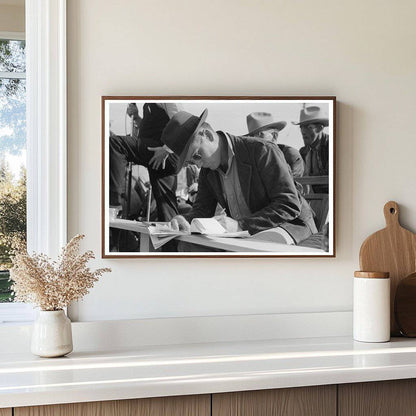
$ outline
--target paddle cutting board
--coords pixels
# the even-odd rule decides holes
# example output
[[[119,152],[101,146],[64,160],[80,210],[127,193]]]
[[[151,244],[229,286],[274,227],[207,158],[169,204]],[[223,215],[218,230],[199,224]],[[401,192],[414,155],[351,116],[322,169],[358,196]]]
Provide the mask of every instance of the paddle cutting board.
[[[412,233],[401,226],[399,220],[399,207],[397,203],[393,201],[388,201],[384,207],[384,214],[387,227],[369,236],[362,244],[359,257],[361,271],[374,271],[389,272],[391,281],[390,311],[391,321],[391,331],[392,335],[400,335],[399,329],[395,321],[394,314],[394,302],[397,286],[401,279],[416,271],[416,234]]]

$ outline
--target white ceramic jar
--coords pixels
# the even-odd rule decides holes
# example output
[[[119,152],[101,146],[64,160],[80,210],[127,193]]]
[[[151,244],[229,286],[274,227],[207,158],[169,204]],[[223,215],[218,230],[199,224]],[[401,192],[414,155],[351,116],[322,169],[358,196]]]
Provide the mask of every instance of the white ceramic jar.
[[[39,316],[35,321],[33,327],[31,348],[31,352],[36,355],[43,357],[57,357],[65,355],[69,353],[73,350],[71,322],[62,309],[57,311],[39,311]]]
[[[354,283],[353,288],[354,292],[353,299],[353,337],[355,341],[370,342],[386,342],[390,340],[390,282],[389,273],[383,272],[366,272],[358,271],[354,273]]]

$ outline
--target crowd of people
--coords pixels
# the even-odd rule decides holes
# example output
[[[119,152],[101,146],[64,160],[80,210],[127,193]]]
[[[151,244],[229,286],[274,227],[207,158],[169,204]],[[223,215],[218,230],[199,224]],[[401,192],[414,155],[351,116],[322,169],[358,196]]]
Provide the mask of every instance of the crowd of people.
[[[325,130],[329,122],[327,113],[323,107],[316,105],[304,105],[300,112],[299,121],[292,123],[299,126],[304,145],[298,150],[293,147],[279,143],[279,134],[287,125],[287,121],[274,121],[272,114],[265,112],[254,112],[247,115],[247,134],[240,137],[217,129],[207,122],[208,114],[207,108],[198,116],[185,111],[179,103],[144,103],[141,118],[136,104],[130,103],[126,112],[133,122],[132,134],[127,136],[110,135],[110,206],[123,208],[126,204],[126,167],[129,162],[147,167],[157,212],[157,220],[170,222],[173,228],[188,231],[193,218],[213,217],[219,209],[226,212],[221,218],[222,225],[229,231],[247,230],[251,235],[272,228],[276,231],[276,242],[291,245],[300,245],[328,249],[328,221],[318,230],[314,212],[304,197],[305,192],[328,193],[328,184],[313,185],[308,190],[297,182],[297,178],[308,176],[327,176],[329,172],[329,137]],[[204,251],[202,247],[180,247],[187,250]]]

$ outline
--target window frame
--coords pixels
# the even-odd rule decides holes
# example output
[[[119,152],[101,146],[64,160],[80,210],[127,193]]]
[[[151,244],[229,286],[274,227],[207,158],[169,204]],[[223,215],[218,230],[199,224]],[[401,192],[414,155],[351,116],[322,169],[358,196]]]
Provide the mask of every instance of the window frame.
[[[67,80],[66,69],[66,0],[26,0],[27,95],[27,154],[28,204],[28,250],[42,252],[55,258],[67,239],[67,94],[66,84]]]
[[[12,40],[25,40],[25,32],[16,32],[4,31],[0,31],[0,37],[1,39]]]
[[[67,82],[66,55],[66,0],[26,0],[25,9],[25,33],[0,32],[2,36],[7,35],[7,39],[20,40],[14,38],[23,35],[26,41],[26,70],[27,100],[26,104],[27,148],[27,237],[28,251],[42,252],[54,258],[67,241]],[[33,308],[24,304],[6,303],[0,305],[0,323],[25,322],[33,320],[34,314]]]

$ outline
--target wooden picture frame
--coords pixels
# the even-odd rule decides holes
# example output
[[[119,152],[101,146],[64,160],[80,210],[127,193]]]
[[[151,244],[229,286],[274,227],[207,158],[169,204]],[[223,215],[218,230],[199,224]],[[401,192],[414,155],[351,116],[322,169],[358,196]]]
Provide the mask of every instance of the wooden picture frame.
[[[335,223],[336,97],[329,96],[102,96],[102,258],[225,257],[335,257]],[[201,213],[203,218],[216,216],[224,226],[224,216],[238,220],[225,220],[240,231],[238,237],[227,234],[212,236],[194,234],[173,236],[160,221],[168,221],[176,215],[183,214],[189,220]],[[179,171],[178,160],[185,155],[186,164]],[[160,158],[157,162],[160,166],[153,165],[156,152]],[[192,133],[185,129],[192,121]]]

